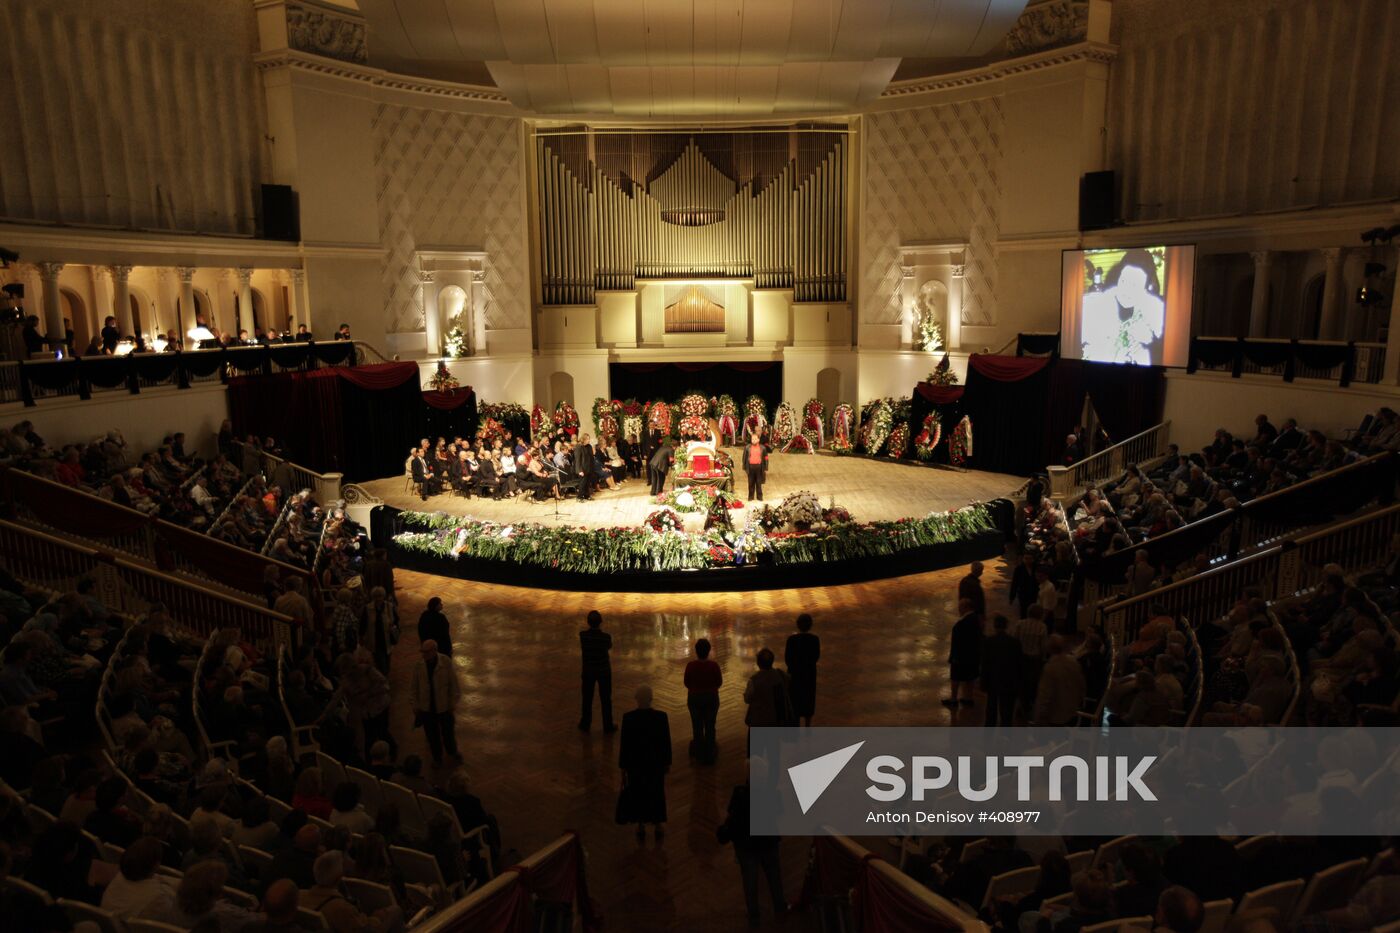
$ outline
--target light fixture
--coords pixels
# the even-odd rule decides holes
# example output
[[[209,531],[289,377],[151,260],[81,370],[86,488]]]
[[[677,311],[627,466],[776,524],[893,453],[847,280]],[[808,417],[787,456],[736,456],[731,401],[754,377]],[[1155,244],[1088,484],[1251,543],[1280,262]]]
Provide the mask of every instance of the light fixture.
[[[113,351],[113,355],[118,357],[129,355],[135,348],[135,344],[133,340],[129,338],[119,340]]]
[[[152,347],[155,352],[164,352],[168,346],[168,342],[163,334],[158,334],[153,340],[148,340],[147,343]]]
[[[187,335],[192,341],[216,340],[215,334],[206,327],[201,325],[197,325],[188,331]]]

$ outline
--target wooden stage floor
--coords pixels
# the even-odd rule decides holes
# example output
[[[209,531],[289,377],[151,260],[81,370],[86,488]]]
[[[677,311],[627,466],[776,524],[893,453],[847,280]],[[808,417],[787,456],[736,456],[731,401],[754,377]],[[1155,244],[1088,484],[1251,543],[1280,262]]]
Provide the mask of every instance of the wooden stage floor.
[[[426,753],[422,733],[413,729],[406,694],[418,646],[416,619],[430,596],[441,595],[453,626],[454,658],[464,688],[456,728],[474,791],[499,819],[505,847],[526,855],[568,828],[579,830],[587,850],[590,893],[602,906],[609,931],[734,931],[746,928],[742,889],[732,850],[714,839],[732,788],[744,779],[743,689],[759,647],[768,646],[780,656],[797,613],[812,612],[821,645],[815,725],[981,725],[982,706],[951,712],[938,703],[946,695],[948,636],[955,617],[956,588],[964,567],[890,580],[836,587],[727,594],[591,594],[528,590],[397,571],[403,634],[392,663],[393,727],[404,752]],[[615,826],[612,819],[619,783],[617,736],[603,736],[596,706],[592,733],[579,733],[579,669],[577,633],[589,609],[599,608],[613,637],[613,699],[617,717],[634,706],[633,693],[644,682],[655,690],[655,706],[670,715],[674,762],[667,784],[669,819],[665,840],[638,845],[630,827]],[[695,638],[709,637],[725,676],[718,722],[720,758],[713,766],[699,767],[686,759],[690,728],[681,676]],[[798,900],[810,844],[804,839],[787,839],[781,849],[788,899]],[[991,612],[1005,610],[1006,571],[1003,561],[991,561],[984,576]],[[799,913],[774,923],[765,901],[763,930],[814,930],[815,917]],[[963,475],[919,470],[930,486],[959,481]],[[897,475],[915,470],[851,460],[851,466]],[[773,471],[776,479],[795,472],[785,457]],[[863,840],[878,852],[893,855],[881,838]]]
[[[945,510],[1006,496],[1023,482],[1022,478],[1004,474],[936,468],[825,454],[775,454],[770,458],[769,480],[764,489],[764,500],[775,505],[791,492],[809,489],[825,503],[832,499],[848,509],[857,521],[890,520],[908,516],[921,517],[934,510]],[[544,524],[596,527],[637,526],[653,508],[644,479],[632,479],[618,490],[605,490],[586,503],[568,499],[560,503],[561,517],[556,521],[551,503],[532,503],[524,497],[499,501],[440,494],[423,501],[406,490],[405,478],[398,476],[360,484],[388,504],[404,509],[439,511],[504,522],[524,520]],[[746,479],[738,477],[735,492],[742,498],[747,494]]]

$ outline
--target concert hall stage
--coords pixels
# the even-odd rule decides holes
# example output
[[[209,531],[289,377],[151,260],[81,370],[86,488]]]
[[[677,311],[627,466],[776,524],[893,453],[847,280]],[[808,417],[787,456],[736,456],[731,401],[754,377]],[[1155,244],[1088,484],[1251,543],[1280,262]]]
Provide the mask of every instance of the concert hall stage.
[[[855,520],[865,522],[914,517],[1006,496],[1023,483],[1023,478],[997,473],[957,470],[854,456],[795,454],[772,454],[764,500],[777,506],[787,494],[804,489],[817,495],[824,506],[832,500],[849,510]],[[530,503],[523,497],[513,500],[467,499],[457,495],[433,495],[425,502],[408,492],[402,475],[360,484],[386,503],[404,510],[447,513],[500,522],[525,521],[541,524],[592,527],[636,527],[655,509],[644,479],[633,479],[617,490],[605,490],[586,503],[567,498],[559,502],[560,518],[556,521],[552,502]],[[734,491],[747,507],[734,513],[737,526],[749,505],[745,477],[737,476]],[[738,448],[729,448],[737,461]]]

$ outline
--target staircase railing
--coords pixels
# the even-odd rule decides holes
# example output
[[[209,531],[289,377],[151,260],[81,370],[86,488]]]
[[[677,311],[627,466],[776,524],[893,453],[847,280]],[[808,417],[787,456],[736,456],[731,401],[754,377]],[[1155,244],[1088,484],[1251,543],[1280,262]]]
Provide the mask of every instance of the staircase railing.
[[[301,489],[311,489],[316,502],[324,506],[340,499],[343,474],[338,472],[319,473],[297,464],[285,457],[261,449],[256,452],[261,471],[271,482],[288,484],[295,491]],[[241,467],[247,452],[247,442],[234,440],[232,445]]]
[[[1170,419],[1110,446],[1069,466],[1048,466],[1050,496],[1061,499],[1075,496],[1087,488],[1120,475],[1130,464],[1147,462],[1165,455],[1170,438]]]

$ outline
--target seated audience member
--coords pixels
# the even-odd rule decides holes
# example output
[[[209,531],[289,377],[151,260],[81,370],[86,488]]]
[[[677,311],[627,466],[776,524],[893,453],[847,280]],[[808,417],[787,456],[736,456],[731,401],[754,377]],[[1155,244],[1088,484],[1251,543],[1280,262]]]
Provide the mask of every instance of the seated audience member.
[[[302,889],[311,888],[315,883],[313,868],[314,861],[321,850],[321,832],[315,825],[306,824],[297,829],[290,845],[279,847],[275,853],[273,860],[261,874],[260,881],[266,886],[280,879],[289,879]]]
[[[328,851],[316,858],[313,869],[315,884],[306,892],[301,904],[303,908],[319,912],[331,933],[392,933],[402,928],[404,918],[401,908],[394,906],[383,907],[368,915],[344,894],[345,860],[342,852]]]
[[[101,782],[96,790],[94,811],[85,819],[83,828],[101,840],[125,848],[140,836],[140,823],[124,804],[127,784],[121,777],[111,777]]]
[[[179,883],[173,907],[164,916],[152,917],[183,929],[191,929],[201,924],[206,924],[222,933],[239,933],[250,925],[262,922],[263,916],[224,898],[224,885],[230,881],[229,871],[224,862],[207,860],[188,868]]]
[[[361,834],[374,829],[374,819],[368,814],[360,803],[361,791],[358,785],[348,781],[337,785],[333,793],[333,806],[328,820],[334,826],[348,828],[352,833]]]
[[[292,807],[303,810],[310,815],[320,819],[329,820],[332,812],[332,804],[330,799],[324,795],[322,772],[318,767],[311,767],[302,771],[296,782],[296,790],[290,802]]]
[[[124,851],[120,861],[120,872],[107,886],[103,893],[100,906],[123,921],[135,918],[156,919],[166,915],[173,906],[176,892],[176,882],[170,877],[156,873],[162,862],[163,850],[160,841],[148,836],[136,841]]]

